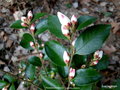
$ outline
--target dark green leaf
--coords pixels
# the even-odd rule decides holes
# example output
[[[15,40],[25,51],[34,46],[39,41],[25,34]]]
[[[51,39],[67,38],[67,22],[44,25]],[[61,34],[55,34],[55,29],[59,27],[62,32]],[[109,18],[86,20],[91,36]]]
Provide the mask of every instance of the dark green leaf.
[[[65,66],[66,64],[64,62],[63,58],[63,54],[65,50],[65,49],[61,44],[56,41],[49,41],[45,43],[45,50],[48,56],[51,60],[53,62],[57,65],[61,66]]]
[[[95,82],[101,79],[101,75],[94,69],[90,68],[86,69],[80,69],[76,71],[76,75],[74,79],[73,78],[73,82],[74,82],[76,86],[82,86],[90,84]]]
[[[68,71],[68,66],[57,66],[58,72],[62,77],[66,78],[68,75],[69,69]]]
[[[108,57],[107,56],[103,56],[102,58],[97,65],[93,66],[94,68],[98,70],[102,70],[107,68],[109,64]]]
[[[80,35],[77,39],[75,45],[76,50],[76,54],[82,55],[86,55],[94,52],[102,47],[102,45],[109,35],[111,26],[109,25],[100,24],[98,25],[92,26],[88,28],[82,33]]]
[[[42,65],[39,57],[35,56],[32,56],[28,58],[28,60],[30,63],[31,64],[35,66],[41,66]]]
[[[30,45],[30,41],[32,41],[33,43],[34,40],[32,36],[28,33],[25,33],[22,38],[21,43],[20,41],[20,45],[24,48],[31,50],[32,48]]]
[[[36,28],[37,32],[36,30],[35,35],[39,35],[40,34],[48,29],[48,19],[44,19],[40,20],[40,21],[36,26]]]
[[[32,23],[39,19],[41,18],[39,17],[42,17],[46,15],[46,13],[37,13],[35,14],[34,15],[34,16],[31,22]]]
[[[85,27],[93,23],[97,20],[97,18],[92,16],[80,16],[78,19],[78,28],[76,29],[80,30]]]
[[[63,39],[67,39],[62,33],[61,29],[61,25],[57,16],[51,15],[48,17],[48,24],[50,32],[59,38]]]
[[[35,66],[34,66],[31,64],[29,64],[26,70],[26,74],[25,72],[27,78],[31,79],[32,81],[34,79],[35,71]]]
[[[12,28],[18,29],[27,28],[22,26],[21,25],[21,20],[18,20],[14,22],[9,26]]]
[[[93,86],[94,85],[90,84],[88,85],[77,87],[72,88],[71,90],[94,90],[92,88]]]
[[[116,85],[116,89],[114,90],[120,90],[120,79],[117,79]]]
[[[64,88],[62,86],[57,80],[53,79],[52,79],[48,77],[41,76],[43,83],[43,84],[45,88],[45,90],[47,89],[50,90],[64,90]]]
[[[9,89],[10,90],[15,90],[15,86],[16,85],[12,84]]]
[[[0,80],[0,89],[4,88],[8,83],[4,81]]]
[[[14,77],[7,74],[5,74],[4,77],[4,79],[6,79],[11,83],[15,82],[16,80]]]
[[[79,55],[77,55],[77,54],[73,56],[73,60],[71,61],[73,61],[75,66],[79,67],[84,64],[85,64],[87,60],[87,56]]]

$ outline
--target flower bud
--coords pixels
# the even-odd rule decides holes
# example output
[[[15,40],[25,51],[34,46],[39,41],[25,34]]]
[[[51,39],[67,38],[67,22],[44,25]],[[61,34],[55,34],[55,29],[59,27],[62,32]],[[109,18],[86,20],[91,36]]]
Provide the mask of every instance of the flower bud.
[[[103,55],[103,51],[98,50],[98,52],[97,50],[94,54],[94,59],[100,60],[101,59]]]
[[[65,51],[64,50],[63,57],[64,62],[68,65],[70,61],[70,58],[67,52]]]
[[[27,15],[28,19],[32,19],[33,16],[32,11],[29,11]]]
[[[21,21],[24,22],[28,21],[27,20],[27,18],[25,17],[21,17]]]
[[[69,30],[63,25],[62,24],[61,28],[63,35],[68,36],[69,36]]]
[[[57,15],[59,20],[61,24],[66,26],[70,26],[70,22],[71,23],[69,18],[60,12],[57,12]]]
[[[77,18],[74,14],[71,18],[71,22],[72,24],[76,24],[77,22]]]
[[[73,47],[74,46],[77,39],[75,39],[72,43]]]
[[[34,44],[31,40],[30,42],[30,46],[33,47],[34,47]]]
[[[25,23],[21,23],[21,26],[25,27],[29,26]]]
[[[30,28],[30,31],[33,32],[35,31],[35,25],[33,23]]]
[[[95,61],[94,62],[93,60],[92,65],[97,65],[99,61],[97,60]]]
[[[70,69],[69,74],[69,78],[72,79],[74,78],[75,74],[75,69],[71,68]]]
[[[39,55],[41,59],[42,57],[43,59],[43,55],[44,56],[42,52],[41,51]]]

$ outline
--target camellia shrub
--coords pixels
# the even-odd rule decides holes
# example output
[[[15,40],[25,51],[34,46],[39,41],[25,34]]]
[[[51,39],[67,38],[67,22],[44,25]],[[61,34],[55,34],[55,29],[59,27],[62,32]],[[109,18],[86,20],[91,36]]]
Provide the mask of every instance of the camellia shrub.
[[[16,29],[26,29],[21,39],[20,45],[24,48],[30,51],[30,52],[33,51],[37,53],[36,55],[32,55],[26,60],[20,62],[19,67],[19,73],[15,76],[14,74],[10,73],[6,73],[3,78],[5,78],[4,79],[0,81],[0,88],[9,88],[9,90],[15,90],[17,87],[16,82],[20,84],[20,81],[24,82],[28,86],[33,85],[40,90],[92,90],[96,90],[96,88],[100,88],[102,84],[100,84],[100,82],[103,76],[101,75],[100,70],[106,69],[109,63],[108,58],[103,52],[101,48],[103,44],[108,37],[110,32],[111,26],[107,24],[96,24],[98,25],[91,24],[96,22],[97,18],[92,16],[86,16],[88,15],[78,17],[78,19],[74,14],[70,19],[66,16],[60,12],[57,12],[57,15],[49,15],[45,13],[40,13],[34,14],[30,11],[29,11],[26,17],[21,17],[21,20],[18,20],[12,23],[10,27]],[[38,39],[38,35],[46,31],[48,31],[47,30],[55,36],[57,37],[57,39],[44,42]],[[55,41],[62,38],[61,42]],[[63,42],[68,44],[63,46]],[[47,66],[45,62],[49,62],[47,64]]]

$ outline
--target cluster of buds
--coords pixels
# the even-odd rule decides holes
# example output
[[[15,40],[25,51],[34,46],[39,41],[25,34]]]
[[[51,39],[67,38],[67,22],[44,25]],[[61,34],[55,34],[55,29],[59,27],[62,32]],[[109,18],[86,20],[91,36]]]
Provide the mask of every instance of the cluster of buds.
[[[66,16],[60,12],[58,12],[57,15],[61,24],[61,28],[62,32],[66,37],[70,37],[70,29],[74,29],[75,24],[77,23],[77,19],[75,15],[74,14],[71,18],[71,20]]]
[[[23,17],[25,16],[21,17],[22,24],[21,22],[21,24],[22,26],[27,27],[29,26],[31,19],[32,21],[33,16],[32,11],[29,11],[27,15],[27,17]]]
[[[94,54],[94,58],[91,64],[94,65],[96,65],[102,57],[103,55],[103,51],[99,50],[97,50]]]
[[[71,68],[70,69],[69,74],[69,78],[70,80],[74,78],[75,74],[75,69]]]
[[[63,55],[63,59],[67,66],[69,64],[70,60],[69,53],[68,55],[67,51],[64,51]]]

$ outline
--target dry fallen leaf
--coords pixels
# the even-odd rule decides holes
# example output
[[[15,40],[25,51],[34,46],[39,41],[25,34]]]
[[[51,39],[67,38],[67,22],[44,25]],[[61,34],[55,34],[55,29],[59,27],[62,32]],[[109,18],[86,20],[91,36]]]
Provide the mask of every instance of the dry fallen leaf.
[[[102,49],[105,53],[109,55],[116,51],[117,51],[115,47],[112,45],[108,45],[110,46],[105,45]]]
[[[118,30],[119,32],[120,28],[120,23],[114,22],[111,23],[113,30],[112,29],[113,34],[116,34]]]

